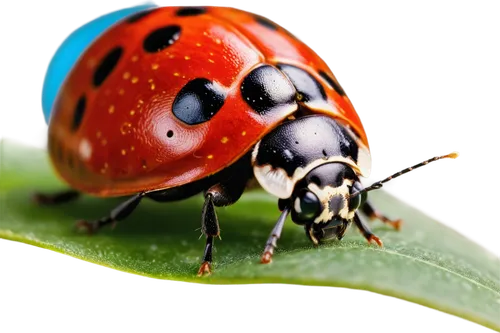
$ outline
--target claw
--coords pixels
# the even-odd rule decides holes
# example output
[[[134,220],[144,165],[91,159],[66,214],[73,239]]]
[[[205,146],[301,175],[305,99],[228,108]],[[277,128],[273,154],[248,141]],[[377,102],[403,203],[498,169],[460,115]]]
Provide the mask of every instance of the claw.
[[[272,255],[273,255],[271,251],[265,251],[261,257],[260,263],[261,262],[263,264],[268,264],[272,262]]]
[[[32,200],[35,204],[42,205],[47,205],[51,203],[50,197],[41,193],[34,193],[32,196]]]
[[[75,225],[75,227],[80,231],[85,232],[90,235],[94,234],[98,229],[98,223],[96,222],[91,222],[84,220],[79,220]]]
[[[393,220],[386,222],[390,225],[396,230],[399,231],[401,230],[401,225],[403,224],[403,220],[399,219],[397,220]]]
[[[199,270],[197,275],[198,277],[207,276],[211,275],[211,263],[206,261],[204,262],[203,262]]]
[[[367,241],[371,244],[373,242],[375,242],[379,247],[383,247],[383,243],[381,239],[375,235],[374,236],[373,234],[368,237],[367,236]]]

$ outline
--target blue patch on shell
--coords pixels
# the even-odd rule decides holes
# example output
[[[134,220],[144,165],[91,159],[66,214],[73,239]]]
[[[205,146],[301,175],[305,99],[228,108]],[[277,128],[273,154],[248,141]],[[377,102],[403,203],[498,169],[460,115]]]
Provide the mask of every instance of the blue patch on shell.
[[[159,6],[154,0],[143,0],[131,6],[117,8],[101,14],[78,26],[66,35],[51,54],[40,84],[40,102],[39,109],[42,114],[42,120],[46,125],[49,121],[53,105],[62,84],[80,56],[91,43],[112,25],[119,21],[140,11],[150,8],[155,8]]]

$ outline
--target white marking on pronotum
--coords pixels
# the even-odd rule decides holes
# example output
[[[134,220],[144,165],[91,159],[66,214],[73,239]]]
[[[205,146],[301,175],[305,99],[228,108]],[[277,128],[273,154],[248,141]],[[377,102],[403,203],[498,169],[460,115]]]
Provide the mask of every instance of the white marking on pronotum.
[[[347,126],[344,128],[355,141],[358,147],[357,164],[360,170],[360,174],[364,177],[369,177],[371,170],[371,157],[369,149],[364,144],[358,136]]]
[[[327,159],[318,159],[312,162],[304,168],[300,167],[296,168],[291,178],[282,168],[274,168],[268,164],[260,166],[255,163],[259,145],[258,143],[257,145],[252,153],[252,161],[254,174],[260,185],[268,192],[280,198],[286,199],[290,197],[297,182],[303,178],[313,169],[321,165],[334,162],[339,162],[344,163],[352,167],[355,172],[360,173],[359,169],[353,160],[339,156],[333,156]]]
[[[280,168],[274,169],[269,165],[262,166],[254,166],[254,174],[260,185],[268,192],[280,198],[284,199],[290,197],[293,190],[295,184],[292,179],[288,176],[284,170]]]
[[[363,146],[359,145],[358,150],[358,154],[357,163],[361,171],[361,173],[363,177],[367,177],[370,175],[371,171],[371,156],[367,148]]]
[[[253,150],[251,156],[252,154],[251,158],[252,164],[255,164],[258,153],[258,149],[259,151],[261,141],[258,141]]]

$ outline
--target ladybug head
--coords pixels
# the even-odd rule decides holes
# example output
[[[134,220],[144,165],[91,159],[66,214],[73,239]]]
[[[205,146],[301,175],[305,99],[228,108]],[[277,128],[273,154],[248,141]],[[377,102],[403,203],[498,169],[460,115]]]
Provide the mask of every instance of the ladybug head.
[[[289,202],[291,207],[291,215],[292,219],[296,224],[304,225],[308,236],[314,244],[318,244],[320,240],[324,240],[334,237],[342,237],[347,226],[353,218],[356,211],[361,204],[363,196],[356,196],[351,199],[351,194],[361,189],[361,185],[355,173],[349,165],[335,162],[321,165],[313,169],[301,180],[296,185]]]
[[[297,224],[304,225],[306,233],[313,243],[317,244],[321,241],[335,237],[342,238],[348,225],[353,219],[357,209],[366,201],[367,192],[381,188],[383,184],[406,173],[435,161],[445,158],[458,158],[458,153],[454,152],[443,156],[437,156],[400,171],[367,187],[363,188],[355,172],[348,164],[337,162],[323,164],[313,169],[297,183],[289,200],[287,209],[291,211],[292,220]]]

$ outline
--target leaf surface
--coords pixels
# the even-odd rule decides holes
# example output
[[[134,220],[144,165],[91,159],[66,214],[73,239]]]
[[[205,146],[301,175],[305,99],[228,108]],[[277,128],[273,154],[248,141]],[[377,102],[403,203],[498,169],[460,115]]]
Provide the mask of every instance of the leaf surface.
[[[382,191],[369,193],[372,202],[387,215],[404,219],[402,231],[397,232],[379,222],[372,223],[372,229],[385,243],[384,249],[368,244],[354,229],[340,242],[332,242],[317,248],[312,247],[302,228],[287,220],[273,263],[269,265],[259,264],[259,259],[268,235],[279,215],[275,199],[260,190],[248,192],[233,206],[218,209],[222,240],[216,240],[214,274],[204,278],[196,278],[205,241],[199,239],[202,198],[197,196],[187,200],[173,203],[158,203],[145,199],[132,215],[113,229],[105,228],[96,235],[90,236],[77,232],[74,227],[75,221],[81,219],[91,220],[107,215],[110,210],[124,199],[119,198],[103,199],[86,196],[74,202],[56,206],[39,206],[32,202],[31,195],[36,191],[53,192],[67,188],[57,178],[50,166],[45,151],[24,146],[5,140],[0,143],[0,237],[49,249],[92,262],[127,272],[163,279],[220,284],[274,283],[333,286],[361,289],[401,298],[465,318],[496,330],[500,331],[500,259],[463,236]]]

